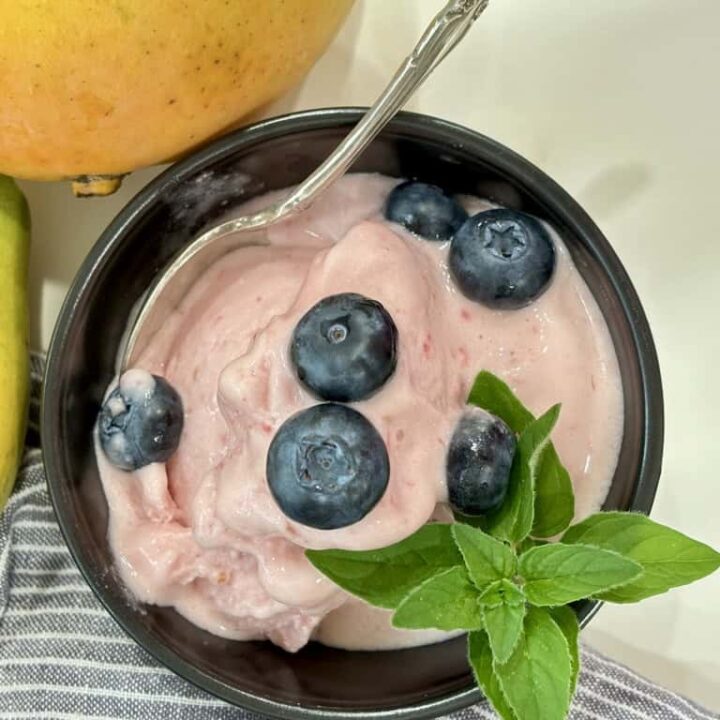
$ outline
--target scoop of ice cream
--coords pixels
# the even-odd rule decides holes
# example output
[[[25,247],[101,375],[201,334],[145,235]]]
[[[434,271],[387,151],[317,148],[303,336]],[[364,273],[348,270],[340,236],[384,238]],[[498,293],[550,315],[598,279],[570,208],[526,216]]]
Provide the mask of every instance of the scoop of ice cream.
[[[304,557],[304,548],[372,549],[403,539],[431,518],[447,518],[445,470],[447,450],[475,373],[484,368],[502,376],[536,414],[561,401],[564,409],[553,438],[574,483],[580,517],[600,506],[611,478],[618,451],[622,416],[622,396],[612,344],[599,311],[559,239],[556,271],[551,287],[533,304],[518,311],[493,311],[462,296],[447,270],[447,244],[421,240],[380,218],[385,199],[397,180],[353,174],[336,183],[307,213],[269,229],[267,246],[242,248],[225,256],[207,270],[171,315],[138,362],[143,370],[166,378],[183,398],[184,426],[181,444],[167,464],[155,463],[129,473],[110,466],[99,449],[96,455],[110,511],[109,535],[119,571],[129,590],[139,601],[173,606],[194,623],[220,636],[237,639],[269,639],[289,650],[297,650],[316,632],[323,642],[361,648],[414,643],[408,634],[394,638],[386,617],[372,617],[349,629],[359,612],[342,612],[349,597],[316,571]],[[312,528],[287,518],[269,492],[265,471],[268,448],[281,425],[292,415],[317,403],[297,379],[288,350],[298,320],[323,298],[340,293],[357,293],[381,303],[398,329],[397,364],[390,378],[369,398],[351,405],[372,423],[387,449],[390,471],[386,492],[372,510],[356,523],[330,531]],[[462,201],[470,212],[487,207],[475,199]],[[266,196],[251,203],[258,208],[274,199]],[[440,638],[419,633],[416,643]]]

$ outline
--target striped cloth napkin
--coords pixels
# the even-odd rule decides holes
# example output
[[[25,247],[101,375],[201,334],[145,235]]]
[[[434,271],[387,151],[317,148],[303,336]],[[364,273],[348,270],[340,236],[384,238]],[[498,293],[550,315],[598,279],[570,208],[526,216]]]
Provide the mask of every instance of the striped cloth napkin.
[[[84,582],[64,544],[51,507],[45,483],[37,425],[42,358],[35,355],[32,362],[33,389],[27,451],[15,491],[0,519],[0,718],[64,720],[254,720],[252,716],[206,694],[158,664],[116,625]],[[709,720],[720,718],[676,694],[663,689],[586,647],[583,651],[583,668],[571,715],[572,720]],[[454,714],[453,720],[493,720],[495,714],[483,703]]]

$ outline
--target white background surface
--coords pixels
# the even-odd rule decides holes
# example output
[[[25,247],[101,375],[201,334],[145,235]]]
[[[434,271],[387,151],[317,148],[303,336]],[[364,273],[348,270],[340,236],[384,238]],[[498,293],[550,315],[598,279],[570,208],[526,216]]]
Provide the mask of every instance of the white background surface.
[[[720,2],[716,0],[542,0],[491,0],[491,6],[467,39],[411,102],[409,108],[450,119],[492,136],[528,157],[561,183],[587,209],[610,239],[634,280],[649,317],[658,347],[666,392],[667,427],[664,471],[653,517],[719,547],[720,473],[718,469],[720,319],[720,106]],[[605,606],[584,634],[584,640],[659,682],[720,712],[720,576],[634,606]],[[438,0],[359,0],[342,33],[302,87],[272,107],[270,114],[325,105],[369,104],[442,1]],[[145,170],[127,179],[120,193],[108,199],[74,200],[67,185],[23,183],[32,207],[35,231],[31,265],[33,345],[46,348],[63,296],[81,260],[108,221],[158,170]]]

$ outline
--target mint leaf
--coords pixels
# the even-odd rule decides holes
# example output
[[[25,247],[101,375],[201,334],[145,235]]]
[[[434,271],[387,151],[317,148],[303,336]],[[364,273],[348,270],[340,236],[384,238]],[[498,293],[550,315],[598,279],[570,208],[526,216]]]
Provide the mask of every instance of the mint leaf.
[[[560,405],[555,405],[540,418],[529,423],[519,438],[511,473],[508,494],[502,506],[494,513],[483,519],[479,526],[491,535],[510,542],[520,542],[529,535],[533,526],[534,510],[535,482],[538,466],[543,450],[547,445],[550,435],[559,415]]]
[[[483,608],[482,615],[482,620],[490,642],[493,655],[497,663],[503,663],[507,661],[518,642],[523,630],[523,624],[526,608],[525,604],[517,605],[507,605],[503,604],[493,608]]]
[[[504,720],[519,720],[509,705],[493,668],[493,657],[487,634],[481,630],[468,634],[468,658],[478,685],[489,702],[498,715]]]
[[[567,530],[560,542],[568,544],[580,543],[615,551],[640,564],[645,572],[631,583],[598,595],[599,599],[619,603],[636,602],[645,598],[665,592],[671,588],[690,583],[712,573],[720,567],[720,554],[712,548],[639,514],[616,512],[603,512],[591,516]]]
[[[569,473],[562,464],[553,445],[548,445],[545,449],[538,469],[535,485],[535,513],[532,534],[537,537],[545,538],[555,536],[568,527],[574,517],[575,505],[573,488]]]
[[[488,371],[481,371],[476,377],[468,398],[468,403],[483,408],[488,412],[500,418],[517,434],[522,433],[535,417],[517,398],[508,385],[499,378]]]
[[[519,558],[519,573],[525,581],[523,588],[529,603],[538,606],[556,606],[593,596],[629,582],[642,574],[642,567],[637,563],[613,551],[586,545],[549,544],[528,550]]]
[[[477,591],[471,582],[466,569],[462,566],[457,566],[448,569],[428,579],[408,594],[398,607],[392,618],[393,626],[400,628],[418,629],[433,628],[447,631],[459,629],[466,630],[475,630],[482,627],[482,617],[477,596]]]
[[[579,625],[577,617],[575,613],[572,609],[566,606],[559,606],[549,610],[553,620],[558,626],[565,637],[570,655],[571,665],[571,700],[575,691],[580,668],[579,638]]]
[[[371,551],[322,550],[307,550],[305,554],[311,563],[322,573],[346,591],[376,606],[395,609],[409,592],[429,578],[448,568],[463,565],[463,559],[452,538],[450,525],[434,523],[424,526],[411,536],[391,546]]]
[[[470,577],[478,589],[482,589],[493,581],[512,576],[515,572],[516,566],[516,557],[512,550],[509,546],[477,529],[463,524],[456,523],[452,527],[452,535],[462,555]]]
[[[548,445],[544,452],[537,474],[535,485],[535,496],[534,519],[532,534],[537,537],[551,537],[560,533],[570,524],[574,515],[574,496],[571,480],[552,445]],[[533,415],[518,399],[507,384],[494,375],[486,371],[478,373],[468,398],[468,403],[478,406],[499,417],[517,434],[521,434],[534,419]]]
[[[525,720],[565,720],[570,705],[571,661],[567,643],[564,635],[547,610],[540,608],[529,607],[524,622],[524,630],[510,658],[504,663],[494,663],[494,669],[505,697],[518,718]]]
[[[489,640],[495,662],[502,663],[507,661],[516,645],[523,631],[523,622],[526,610],[525,599],[521,590],[509,580],[506,579],[494,582],[480,597],[483,624]]]

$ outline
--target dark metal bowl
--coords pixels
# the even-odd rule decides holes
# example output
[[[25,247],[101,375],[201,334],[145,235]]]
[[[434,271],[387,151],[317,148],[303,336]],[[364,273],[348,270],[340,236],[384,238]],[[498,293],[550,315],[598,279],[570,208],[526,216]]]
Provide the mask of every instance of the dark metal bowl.
[[[48,359],[43,406],[43,445],[50,495],[67,544],[85,578],[112,616],[141,646],[181,676],[221,698],[250,710],[281,718],[406,718],[423,718],[451,712],[481,699],[467,667],[463,638],[428,647],[375,653],[339,651],[313,643],[293,656],[268,643],[226,641],[196,628],[172,609],[149,606],[141,612],[130,603],[111,570],[113,560],[107,540],[107,507],[95,463],[91,433],[103,392],[113,377],[116,350],[130,311],[155,274],[209,220],[223,213],[230,202],[299,182],[326,157],[362,113],[356,109],[329,109],[301,113],[265,121],[227,136],[178,163],[144,188],[118,215],[91,250],[69,292],[56,327]],[[468,129],[431,117],[403,113],[392,122],[352,169],[416,178],[439,184],[451,191],[480,195],[542,217],[559,230],[608,322],[621,370],[625,404],[624,434],[619,463],[605,508],[649,512],[660,474],[663,433],[662,389],[656,354],[645,315],[628,276],[606,239],[576,202],[545,174],[505,147]],[[586,602],[577,609],[586,622],[597,606]]]

